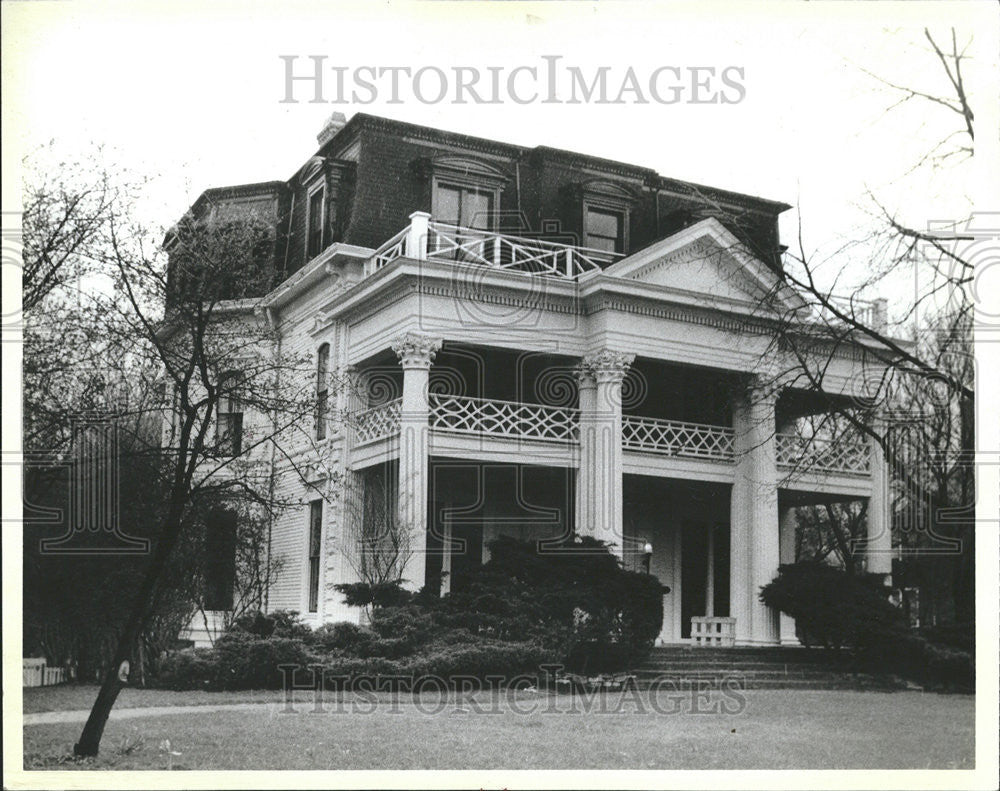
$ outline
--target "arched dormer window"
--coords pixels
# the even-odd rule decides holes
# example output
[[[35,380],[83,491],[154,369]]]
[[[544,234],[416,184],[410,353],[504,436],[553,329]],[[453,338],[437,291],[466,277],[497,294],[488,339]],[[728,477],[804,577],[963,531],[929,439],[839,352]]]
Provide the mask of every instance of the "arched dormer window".
[[[327,432],[329,401],[329,365],[330,347],[329,343],[324,343],[318,348],[317,357],[316,400],[315,415],[315,431],[317,440],[322,440],[326,438]]]

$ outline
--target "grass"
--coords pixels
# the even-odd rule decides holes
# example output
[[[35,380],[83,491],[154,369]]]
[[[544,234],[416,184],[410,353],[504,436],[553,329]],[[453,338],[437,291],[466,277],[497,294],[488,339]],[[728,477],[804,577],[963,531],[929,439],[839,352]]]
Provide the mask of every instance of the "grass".
[[[394,706],[386,696],[374,707],[364,698],[349,699],[371,713],[344,711],[313,715],[305,704],[294,714],[282,714],[280,705],[262,706],[260,713],[221,711],[109,721],[100,758],[77,762],[67,758],[80,730],[80,724],[33,725],[24,727],[25,768],[166,769],[170,760],[174,769],[681,769],[728,768],[733,769],[970,768],[974,766],[974,697],[911,692],[747,691],[742,712],[725,713],[739,707],[735,698],[694,701],[690,694],[674,703],[664,694],[656,701],[662,713],[653,711],[648,697],[639,698],[640,712],[634,698],[607,697],[606,711],[583,712],[570,696],[509,699],[504,696],[479,698],[480,712],[451,701],[437,707],[427,695],[416,705],[405,695]],[[251,693],[148,693],[149,706],[202,702],[244,702]],[[165,739],[179,755],[169,758],[161,746]],[[130,690],[133,705],[139,705],[141,690]],[[65,700],[79,707],[66,687]],[[257,700],[280,693],[254,693]],[[695,714],[694,708],[715,710]]]
[[[282,690],[255,690],[226,692],[192,691],[177,691],[154,689],[124,688],[119,696],[114,708],[135,708],[157,706],[198,705],[256,702],[280,702],[284,700]],[[31,713],[89,709],[97,697],[99,686],[94,684],[65,684],[56,686],[23,689],[23,713]],[[305,700],[311,699],[310,694],[298,693]]]

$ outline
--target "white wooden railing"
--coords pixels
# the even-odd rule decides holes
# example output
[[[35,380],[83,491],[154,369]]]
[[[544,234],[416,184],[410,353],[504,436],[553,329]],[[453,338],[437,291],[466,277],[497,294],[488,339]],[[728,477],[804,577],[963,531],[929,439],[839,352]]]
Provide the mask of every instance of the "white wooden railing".
[[[354,437],[354,444],[358,445],[398,434],[400,429],[401,409],[401,399],[396,399],[380,405],[355,413],[353,421]]]
[[[579,410],[575,408],[430,393],[429,398],[429,425],[436,430],[466,434],[475,434],[518,439],[543,440],[575,443],[579,441]],[[622,447],[628,450],[730,463],[734,460],[734,430],[728,427],[627,415],[622,417]],[[811,471],[858,475],[869,475],[871,468],[869,444],[862,440],[841,439],[836,441],[782,434],[776,437],[776,463],[780,470]],[[352,422],[355,446],[397,435],[400,429],[401,399],[395,400],[355,413]]]
[[[652,452],[665,455],[704,458],[720,461],[731,461],[733,457],[733,428],[695,423],[673,421],[627,415],[622,418],[622,444],[625,449]]]
[[[435,394],[430,394],[430,423],[432,428],[445,431],[525,439],[555,440],[573,442],[578,440],[578,409],[566,407],[556,407],[526,403]]]
[[[801,437],[797,435],[779,434],[776,437],[776,458],[778,469],[805,471],[818,471],[865,475],[869,474],[871,469],[870,450],[868,443],[862,440],[841,438],[837,440]]]
[[[735,643],[735,625],[736,619],[731,617],[707,616],[691,616],[691,639],[695,646],[717,646],[732,647]]]
[[[536,238],[521,237],[497,232],[462,227],[431,221],[425,212],[416,212],[411,217],[411,224],[378,248],[369,260],[366,269],[371,274],[399,258],[406,257],[421,260],[443,260],[477,264],[493,268],[567,279],[573,279],[586,272],[599,270],[621,256],[617,254],[589,248],[558,243]]]
[[[814,318],[824,322],[843,323],[843,319],[836,315],[838,313],[859,324],[881,332],[885,331],[887,323],[887,300],[883,298],[869,300],[848,296],[829,295],[825,298],[828,305],[814,305],[812,309]]]

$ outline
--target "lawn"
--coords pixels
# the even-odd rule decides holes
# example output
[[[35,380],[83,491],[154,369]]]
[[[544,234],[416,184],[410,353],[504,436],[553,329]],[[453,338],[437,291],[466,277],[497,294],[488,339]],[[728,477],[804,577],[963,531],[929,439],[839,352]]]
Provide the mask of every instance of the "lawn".
[[[24,729],[25,768],[66,768],[165,769],[168,759],[160,744],[169,739],[174,769],[599,769],[701,769],[708,768],[835,769],[974,768],[974,697],[913,692],[787,691],[744,691],[744,705],[734,705],[736,698],[695,699],[662,694],[655,699],[606,696],[604,710],[582,711],[583,702],[568,696],[519,694],[516,700],[485,694],[463,704],[426,695],[415,702],[408,696],[354,696],[318,715],[303,703],[294,714],[283,713],[276,702],[256,710],[187,712],[109,721],[99,759],[78,762],[66,760],[82,726],[77,723],[27,725]],[[251,694],[176,693],[130,690],[132,705],[164,705],[242,702]],[[62,693],[70,708],[84,708],[67,687]],[[41,694],[26,706],[45,706]],[[253,693],[260,699],[276,693]]]

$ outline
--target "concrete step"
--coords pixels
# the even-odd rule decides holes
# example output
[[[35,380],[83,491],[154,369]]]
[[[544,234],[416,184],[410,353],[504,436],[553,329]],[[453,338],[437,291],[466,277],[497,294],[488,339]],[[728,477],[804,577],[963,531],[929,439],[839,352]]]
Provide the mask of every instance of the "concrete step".
[[[889,690],[898,688],[898,684],[890,679],[857,672],[850,667],[850,654],[802,647],[746,647],[734,648],[683,646],[655,647],[632,672],[640,689],[655,685],[684,689],[698,686],[703,688],[772,689],[822,689]]]
[[[900,686],[892,682],[876,679],[853,679],[825,678],[806,679],[786,678],[784,679],[747,679],[737,684],[726,685],[725,689],[754,690],[774,689],[829,690],[884,691],[897,690]],[[656,682],[652,679],[640,679],[636,678],[636,688],[641,690],[653,687],[666,691],[673,690],[685,691],[697,686],[690,680],[681,680],[675,683],[664,681]],[[699,689],[721,689],[719,685],[701,684]]]
[[[708,678],[721,677],[790,677],[809,678],[832,677],[850,677],[856,675],[867,675],[840,671],[822,670],[768,668],[745,669],[723,668],[703,668],[679,670],[669,670],[638,668],[630,673],[638,677],[704,677]]]

